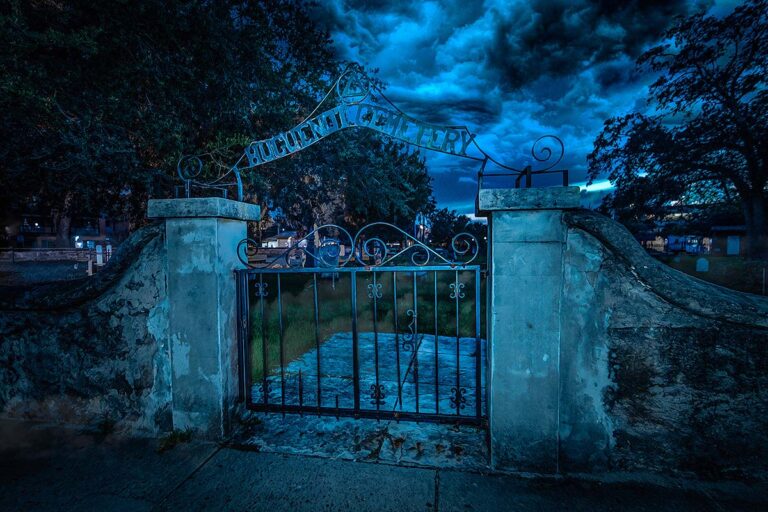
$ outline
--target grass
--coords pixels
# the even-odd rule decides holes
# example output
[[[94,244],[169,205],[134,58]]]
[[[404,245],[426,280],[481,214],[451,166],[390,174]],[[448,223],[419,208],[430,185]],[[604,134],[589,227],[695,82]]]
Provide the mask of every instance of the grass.
[[[706,281],[728,288],[744,292],[756,294],[762,294],[763,272],[764,268],[768,280],[768,261],[759,261],[733,256],[704,256],[681,254],[676,256],[659,257],[659,259],[673,268]],[[701,256],[709,261],[709,272],[696,272],[696,262]]]
[[[263,299],[264,323],[262,329],[262,302],[255,294],[255,286],[250,286],[251,343],[250,347],[252,378],[255,382],[263,377],[264,371],[263,338],[267,339],[267,366],[270,372],[280,368],[280,307],[282,311],[282,337],[285,364],[316,347],[313,278],[311,274],[281,274],[280,279],[280,302],[278,305],[278,276],[266,274],[262,277],[267,285],[268,296]],[[434,334],[436,323],[438,335],[456,336],[455,299],[450,298],[455,277],[454,272],[437,271],[437,319],[435,323],[435,272],[427,271],[416,273],[418,317],[418,333]],[[398,272],[394,284],[392,272],[376,272],[375,276],[381,297],[376,302],[377,332],[394,333],[397,319],[397,333],[409,332],[408,327],[412,320],[407,311],[414,308],[413,273]],[[317,277],[318,319],[318,337],[321,343],[336,332],[352,332],[351,277],[349,273],[339,273],[335,279]],[[475,271],[459,271],[459,282],[464,284],[464,297],[459,302],[459,336],[475,337]],[[374,300],[369,296],[375,275],[371,272],[357,273],[357,332],[372,332],[374,328]],[[480,303],[481,337],[485,331],[484,289],[485,279],[481,278]],[[394,291],[396,284],[397,289],[396,302]],[[398,310],[395,320],[395,302]]]

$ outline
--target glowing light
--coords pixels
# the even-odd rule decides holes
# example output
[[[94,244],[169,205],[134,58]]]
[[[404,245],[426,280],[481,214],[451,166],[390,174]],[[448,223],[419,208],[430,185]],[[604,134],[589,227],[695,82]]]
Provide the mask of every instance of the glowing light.
[[[591,192],[609,190],[613,189],[614,185],[608,180],[601,181],[595,182],[587,186],[586,182],[578,183],[574,183],[574,186],[579,186],[582,191]]]

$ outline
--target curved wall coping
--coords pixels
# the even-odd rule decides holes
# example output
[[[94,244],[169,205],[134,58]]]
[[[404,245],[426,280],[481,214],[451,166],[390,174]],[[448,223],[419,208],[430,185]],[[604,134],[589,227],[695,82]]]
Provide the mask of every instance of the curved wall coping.
[[[564,211],[564,221],[569,227],[581,229],[596,238],[621,261],[653,292],[665,301],[697,315],[724,322],[768,328],[768,298],[729,289],[699,279],[674,269],[650,256],[625,227],[609,218],[589,210]]]
[[[118,248],[101,271],[92,276],[71,280],[16,286],[0,286],[0,310],[52,310],[76,307],[100,295],[117,283],[127,269],[137,260],[145,246],[157,237],[164,233],[164,227],[160,222],[138,229],[124,242]]]

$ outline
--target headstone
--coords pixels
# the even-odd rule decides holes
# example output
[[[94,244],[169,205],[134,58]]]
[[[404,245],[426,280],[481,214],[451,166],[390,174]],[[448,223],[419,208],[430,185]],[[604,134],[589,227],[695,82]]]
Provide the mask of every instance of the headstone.
[[[697,259],[696,264],[696,272],[708,272],[709,270],[709,261],[705,258],[702,257]]]
[[[727,245],[726,250],[727,250],[726,254],[730,256],[733,255],[740,255],[740,236],[727,236]]]
[[[341,246],[339,240],[332,238],[327,238],[322,241],[320,246],[317,250],[317,265],[321,267],[334,267],[338,266],[340,255],[341,257]]]

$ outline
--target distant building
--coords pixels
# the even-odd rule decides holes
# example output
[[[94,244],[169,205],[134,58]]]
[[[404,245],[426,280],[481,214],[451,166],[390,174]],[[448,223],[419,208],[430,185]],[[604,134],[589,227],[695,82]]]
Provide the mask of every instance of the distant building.
[[[6,219],[4,230],[5,245],[21,248],[51,248],[56,247],[58,231],[58,227],[54,221],[53,215],[48,216],[35,214],[22,214],[18,218]],[[76,217],[71,220],[68,247],[81,248],[92,248],[98,245],[117,244],[124,240],[129,235],[129,226],[127,221],[114,220],[105,216],[98,217]]]
[[[684,252],[688,254],[706,254],[710,252],[712,240],[708,237],[704,237],[693,235],[669,235],[666,239],[666,252],[670,252],[677,253]]]
[[[652,253],[675,253],[698,254],[710,254],[712,246],[712,238],[695,235],[667,235],[651,232],[644,232],[635,235],[635,237],[642,246],[648,251]]]
[[[659,235],[649,235],[647,236],[637,237],[642,246],[647,250],[660,253],[665,252],[666,248],[666,239]]]
[[[737,256],[742,256],[746,255],[746,226],[742,225],[734,226],[714,226],[711,228],[712,234],[712,255]]]
[[[297,233],[294,231],[284,231],[274,236],[267,238],[262,241],[262,248],[288,248],[293,245],[297,238]]]

